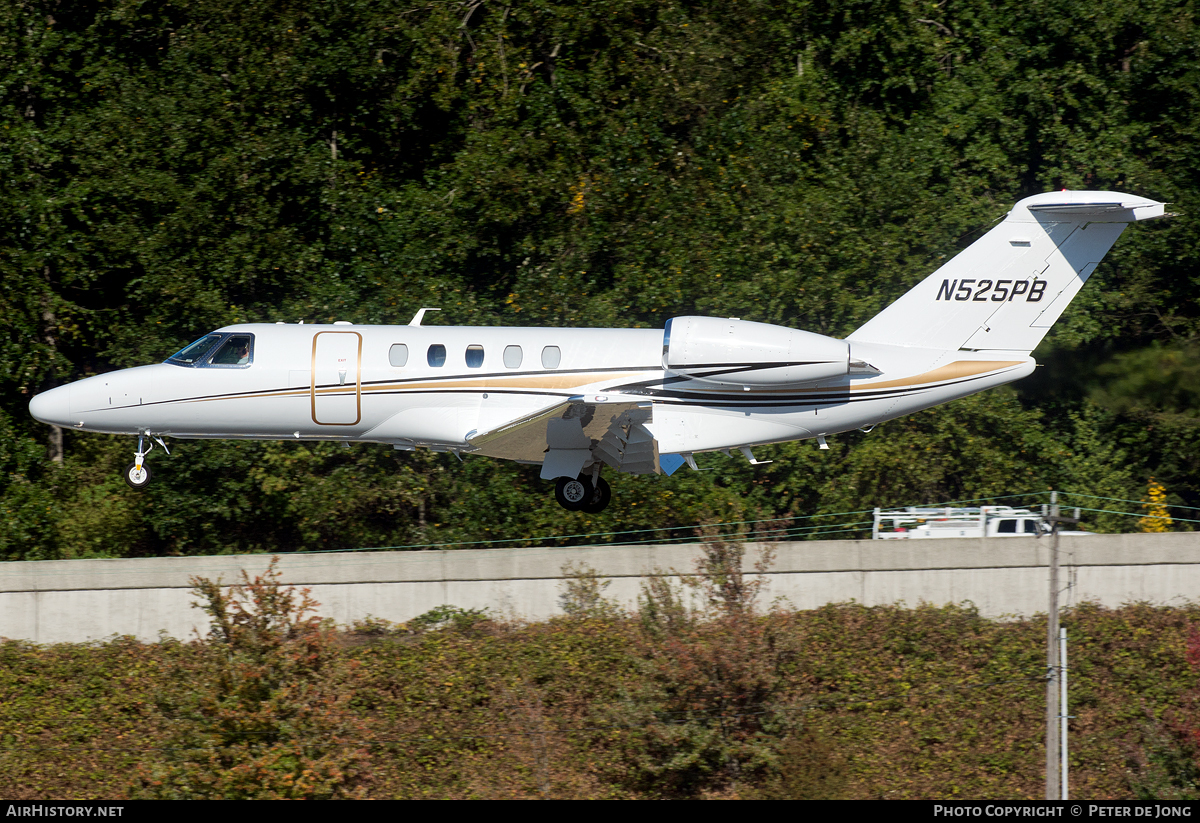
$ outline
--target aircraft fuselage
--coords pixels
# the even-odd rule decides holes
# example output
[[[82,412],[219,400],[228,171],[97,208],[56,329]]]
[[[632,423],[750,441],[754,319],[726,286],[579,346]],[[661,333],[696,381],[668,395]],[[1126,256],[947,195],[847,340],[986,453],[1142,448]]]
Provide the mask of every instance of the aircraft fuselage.
[[[597,513],[609,503],[609,487],[600,475],[601,464],[626,474],[672,473],[698,452],[738,449],[754,464],[751,446],[816,437],[870,426],[1019,379],[1033,372],[1031,354],[1129,224],[1165,216],[1164,203],[1117,192],[1061,191],[1027,197],[1014,205],[1004,220],[845,339],[734,318],[675,317],[661,330],[422,326],[423,308],[408,326],[246,324],[220,328],[162,363],[93,377],[37,395],[29,405],[37,420],[78,430],[138,435],[138,447],[125,479],[139,489],[151,478],[144,462],[146,438],[239,438],[376,442],[402,449],[426,448],[541,464],[541,477],[557,481],[555,494],[565,508]]]
[[[470,438],[575,398],[586,406],[638,402],[652,406],[650,427],[662,453],[706,451],[813,437],[873,424],[1023,377],[1033,369],[1032,359],[1007,353],[965,353],[853,344],[851,356],[872,364],[879,373],[846,376],[783,388],[722,386],[672,374],[663,368],[663,330],[629,329],[244,324],[222,328],[213,334],[252,336],[252,361],[241,366],[155,364],[91,377],[37,396],[30,407],[39,420],[85,431],[177,437],[360,441],[488,453],[487,446],[471,447]]]

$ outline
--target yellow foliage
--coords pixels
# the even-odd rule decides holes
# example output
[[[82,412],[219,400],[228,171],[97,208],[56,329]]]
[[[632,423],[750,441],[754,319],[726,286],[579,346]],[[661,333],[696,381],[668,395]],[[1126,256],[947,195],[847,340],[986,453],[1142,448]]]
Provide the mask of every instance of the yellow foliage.
[[[579,184],[571,186],[570,190],[572,194],[571,202],[567,210],[567,214],[577,214],[583,211],[585,204],[585,200],[588,183],[588,177],[585,175],[580,178]]]
[[[1172,522],[1165,502],[1166,498],[1165,486],[1151,477],[1148,487],[1148,494],[1149,502],[1142,504],[1148,515],[1139,520],[1139,528],[1144,533],[1159,533],[1171,531]]]

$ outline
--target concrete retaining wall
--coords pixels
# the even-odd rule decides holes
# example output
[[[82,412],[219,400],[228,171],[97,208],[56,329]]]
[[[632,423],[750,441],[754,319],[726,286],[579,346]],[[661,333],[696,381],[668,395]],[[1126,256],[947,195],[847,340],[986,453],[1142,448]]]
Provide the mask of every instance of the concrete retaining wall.
[[[310,587],[323,615],[344,624],[369,616],[402,622],[442,604],[487,609],[512,618],[541,619],[557,613],[565,563],[584,563],[612,582],[605,594],[627,606],[634,603],[645,576],[670,570],[691,571],[699,549],[693,545],[306,554],[281,556],[279,567],[286,583]],[[770,572],[767,599],[784,598],[795,609],[853,600],[867,605],[972,602],[989,617],[1029,615],[1046,609],[1049,539],[1015,538],[892,541],[822,541],[775,544],[776,558]],[[0,637],[45,643],[89,641],[124,634],[151,641],[163,633],[182,639],[207,626],[203,613],[192,607],[191,577],[237,582],[243,569],[253,575],[267,568],[268,555],[215,557],[56,561],[0,563]],[[1066,537],[1061,540],[1064,585],[1071,586],[1061,599],[1065,606],[1091,599],[1109,607],[1137,601],[1180,605],[1200,594],[1200,533]],[[749,545],[748,570],[759,546]]]

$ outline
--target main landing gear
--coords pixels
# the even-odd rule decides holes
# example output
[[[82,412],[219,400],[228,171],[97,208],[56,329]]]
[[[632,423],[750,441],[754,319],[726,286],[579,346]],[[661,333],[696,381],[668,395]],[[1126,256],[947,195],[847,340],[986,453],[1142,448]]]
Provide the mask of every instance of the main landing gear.
[[[129,465],[124,473],[124,479],[131,488],[138,490],[144,490],[152,478],[152,473],[144,461],[145,457],[153,448],[156,441],[169,456],[169,450],[161,437],[154,437],[148,432],[138,435],[138,444],[134,462]],[[148,448],[144,448],[145,440],[148,436],[152,438]]]
[[[570,511],[581,511],[591,514],[598,514],[606,508],[611,500],[611,489],[608,483],[599,475],[598,468],[590,477],[582,473],[578,478],[561,477],[556,481],[555,492],[556,499],[561,506]]]

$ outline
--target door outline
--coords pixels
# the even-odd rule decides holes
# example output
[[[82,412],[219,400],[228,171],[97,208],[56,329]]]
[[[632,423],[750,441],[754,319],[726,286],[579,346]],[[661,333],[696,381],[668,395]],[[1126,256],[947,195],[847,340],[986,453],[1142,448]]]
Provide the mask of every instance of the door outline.
[[[361,333],[349,331],[323,331],[316,333],[313,337],[310,371],[310,394],[311,416],[315,424],[323,426],[356,426],[361,420],[361,370],[363,339]],[[318,338],[322,335],[344,335],[351,334],[357,337],[357,349],[355,383],[356,418],[353,422],[341,423],[329,423],[318,420],[316,402],[316,361]]]

